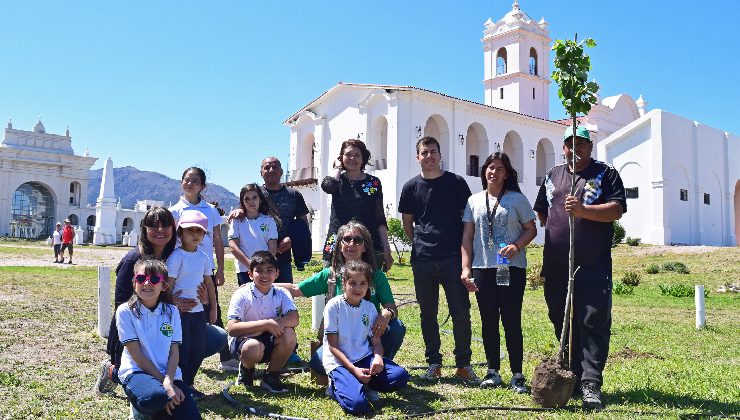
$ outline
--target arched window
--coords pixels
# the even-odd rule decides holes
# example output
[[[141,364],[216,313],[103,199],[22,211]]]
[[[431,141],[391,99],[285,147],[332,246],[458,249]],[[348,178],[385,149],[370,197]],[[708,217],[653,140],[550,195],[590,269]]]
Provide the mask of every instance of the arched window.
[[[496,75],[506,74],[507,70],[507,54],[505,48],[500,48],[497,53],[496,64]]]
[[[529,67],[529,74],[532,75],[538,75],[537,62],[537,53],[535,49],[534,48],[530,48]]]

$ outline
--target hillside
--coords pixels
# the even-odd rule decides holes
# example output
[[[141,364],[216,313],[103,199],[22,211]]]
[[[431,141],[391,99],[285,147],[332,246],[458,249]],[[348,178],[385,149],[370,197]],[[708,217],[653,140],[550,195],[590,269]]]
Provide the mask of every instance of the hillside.
[[[156,172],[144,171],[128,166],[114,169],[114,181],[115,195],[119,197],[124,208],[133,208],[137,200],[148,199],[164,201],[166,207],[177,202],[181,193],[180,181],[168,177]],[[208,202],[217,201],[222,209],[228,212],[233,207],[238,206],[238,198],[235,194],[216,184],[209,184],[203,194]],[[87,202],[94,205],[99,194],[103,168],[91,171],[87,192]]]

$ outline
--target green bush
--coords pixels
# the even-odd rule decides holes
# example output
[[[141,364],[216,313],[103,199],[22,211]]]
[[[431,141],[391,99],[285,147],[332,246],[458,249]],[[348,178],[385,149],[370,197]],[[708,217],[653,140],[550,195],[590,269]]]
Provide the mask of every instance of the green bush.
[[[639,285],[641,277],[637,272],[631,271],[627,271],[623,276],[621,280],[622,283],[626,285],[632,286],[634,287]]]
[[[656,274],[660,272],[660,267],[656,264],[650,264],[645,268],[645,272],[648,274]]]
[[[639,246],[641,239],[639,238],[635,238],[627,237],[625,241],[629,246]]]
[[[614,233],[613,235],[612,246],[615,247],[624,240],[625,236],[625,230],[623,226],[617,221],[614,221],[613,224]]]
[[[662,267],[664,271],[670,271],[675,272],[679,274],[689,274],[689,271],[687,267],[684,263],[680,262],[666,262],[668,263],[664,263]]]
[[[659,285],[661,292],[661,294],[676,297],[695,297],[695,291],[694,287],[688,285],[680,284],[669,285],[667,284],[661,284]],[[704,296],[708,297],[709,293],[709,289],[704,289]]]
[[[613,293],[619,295],[632,295],[634,292],[634,286],[620,282],[615,285],[613,289]]]

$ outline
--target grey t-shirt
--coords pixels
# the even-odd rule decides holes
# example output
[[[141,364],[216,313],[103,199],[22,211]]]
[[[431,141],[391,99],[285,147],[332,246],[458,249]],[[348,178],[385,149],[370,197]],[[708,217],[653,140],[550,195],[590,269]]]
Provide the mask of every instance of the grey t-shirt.
[[[486,197],[487,191],[484,190],[471,196],[468,200],[462,218],[463,223],[474,223],[475,229],[473,240],[473,257],[472,268],[497,268],[496,255],[500,243],[510,244],[518,238],[523,231],[522,224],[535,220],[535,214],[528,199],[521,192],[507,191],[502,198],[501,202],[497,208],[493,223],[493,247],[489,247],[489,224],[486,206]],[[526,252],[521,252],[510,259],[510,265],[526,269]],[[492,211],[496,201],[496,197],[489,197],[489,204]]]

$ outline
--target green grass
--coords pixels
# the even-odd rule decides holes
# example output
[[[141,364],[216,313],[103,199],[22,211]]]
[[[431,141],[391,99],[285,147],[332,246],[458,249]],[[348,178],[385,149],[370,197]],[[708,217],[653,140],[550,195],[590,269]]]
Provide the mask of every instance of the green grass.
[[[605,372],[604,390],[607,407],[597,418],[634,418],[637,411],[652,417],[677,417],[684,414],[740,414],[740,297],[714,292],[719,285],[740,279],[740,249],[723,248],[704,255],[644,255],[639,252],[650,248],[621,245],[615,249],[614,278],[619,279],[628,271],[643,272],[646,266],[679,260],[687,265],[691,274],[667,272],[644,276],[632,295],[614,295],[613,324],[610,356]],[[129,411],[120,387],[115,396],[97,397],[92,391],[99,361],[104,358],[105,340],[96,335],[97,286],[95,269],[78,267],[61,270],[55,267],[0,267],[0,418],[125,418]],[[450,378],[455,370],[445,368],[440,384],[427,384],[415,378],[398,394],[384,397],[381,418],[441,409],[484,405],[532,406],[530,396],[515,395],[506,389],[484,390],[467,387]],[[232,393],[239,402],[286,415],[316,418],[333,418],[343,416],[337,404],[323,396],[323,390],[311,383],[308,373],[287,377],[290,392],[280,397],[234,386]],[[541,289],[525,291],[523,317],[525,357],[524,371],[529,380],[536,364],[556,347]],[[205,418],[243,418],[245,413],[230,407],[220,395],[223,384],[234,376],[220,373],[216,356],[206,360],[195,384],[209,396],[198,404]],[[411,304],[402,307],[399,315],[409,330],[396,361],[405,366],[424,365],[424,349],[419,325],[418,306]],[[697,332],[694,327],[694,299],[660,295],[659,284],[703,284],[711,291],[706,301],[708,328]],[[390,274],[391,284],[399,302],[414,300],[410,266],[395,265]],[[308,358],[308,341],[314,336],[310,329],[310,299],[297,299],[302,319],[298,331],[301,357]],[[532,413],[477,412],[438,415],[442,418],[488,418],[500,414],[510,417],[529,417]],[[225,309],[236,282],[232,264],[227,269],[227,283],[219,298]],[[577,410],[577,401],[570,402],[575,411],[538,413],[538,417],[582,418],[585,413]],[[481,331],[476,299],[471,295],[473,334],[480,338]],[[442,334],[445,364],[452,364],[453,337]],[[482,344],[473,341],[473,361],[484,361]],[[528,249],[530,264],[541,261],[541,248]],[[440,323],[448,316],[444,299],[440,298]],[[502,362],[504,380],[510,379],[507,359]],[[296,279],[306,275],[295,271]],[[422,371],[412,370],[414,377]]]

